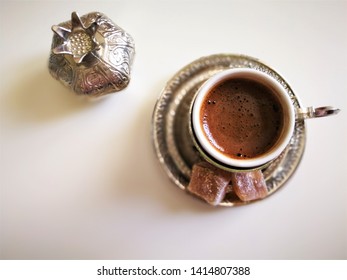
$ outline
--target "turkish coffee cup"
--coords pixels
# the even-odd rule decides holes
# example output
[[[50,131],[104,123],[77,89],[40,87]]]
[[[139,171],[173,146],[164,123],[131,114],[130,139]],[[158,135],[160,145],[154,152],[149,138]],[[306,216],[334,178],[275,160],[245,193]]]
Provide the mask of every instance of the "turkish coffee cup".
[[[335,114],[340,110],[329,106],[316,108],[310,107],[297,109],[294,105],[293,101],[283,86],[273,77],[259,70],[247,68],[234,68],[219,72],[207,80],[197,91],[193,99],[190,110],[190,130],[194,144],[204,159],[218,167],[230,171],[242,172],[264,168],[279,156],[287,147],[294,132],[296,120],[326,116]]]

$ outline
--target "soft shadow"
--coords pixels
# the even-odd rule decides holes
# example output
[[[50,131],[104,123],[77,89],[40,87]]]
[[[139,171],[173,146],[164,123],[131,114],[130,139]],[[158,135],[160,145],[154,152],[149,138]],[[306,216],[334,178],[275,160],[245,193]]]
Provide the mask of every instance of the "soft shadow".
[[[6,109],[7,115],[17,120],[21,120],[39,122],[43,122],[50,121],[89,107],[95,103],[89,98],[81,96],[77,96],[75,93],[64,86],[50,75],[48,69],[48,57],[38,59],[24,62],[22,65],[17,65],[17,72],[16,81],[6,94],[2,104]]]

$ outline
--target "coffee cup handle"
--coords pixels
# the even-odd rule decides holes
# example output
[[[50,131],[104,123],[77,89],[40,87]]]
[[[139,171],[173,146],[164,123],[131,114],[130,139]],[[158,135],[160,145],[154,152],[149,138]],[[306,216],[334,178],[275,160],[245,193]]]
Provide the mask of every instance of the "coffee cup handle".
[[[324,117],[334,115],[340,112],[340,109],[330,106],[319,107],[315,107],[311,106],[312,107],[301,108],[297,109],[297,118],[300,119],[308,119],[313,118]]]

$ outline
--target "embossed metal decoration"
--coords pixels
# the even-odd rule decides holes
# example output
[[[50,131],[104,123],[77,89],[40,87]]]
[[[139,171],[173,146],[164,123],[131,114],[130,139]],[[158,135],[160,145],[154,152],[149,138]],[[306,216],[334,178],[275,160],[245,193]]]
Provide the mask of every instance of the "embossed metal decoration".
[[[134,58],[135,50],[134,40],[131,36],[102,13],[96,12],[89,13],[81,17],[75,12],[72,12],[71,20],[51,27],[54,32],[49,60],[49,71],[53,77],[78,94],[96,97],[124,89],[129,84],[132,63]]]

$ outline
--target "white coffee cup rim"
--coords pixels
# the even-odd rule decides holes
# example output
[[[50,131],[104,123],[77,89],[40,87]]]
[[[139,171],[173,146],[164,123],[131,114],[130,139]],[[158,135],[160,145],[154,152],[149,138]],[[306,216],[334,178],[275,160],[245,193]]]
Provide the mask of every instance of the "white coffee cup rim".
[[[258,70],[247,68],[234,68],[219,72],[210,78],[200,87],[195,96],[192,107],[192,129],[198,143],[207,155],[227,166],[239,168],[252,168],[263,165],[278,157],[281,154],[288,144],[293,133],[295,122],[295,114],[294,107],[290,98],[285,89],[281,86],[279,82],[269,75]],[[284,128],[277,142],[269,151],[262,155],[252,158],[246,158],[238,159],[229,157],[213,146],[207,138],[200,122],[201,119],[200,114],[202,104],[210,90],[220,83],[231,78],[245,78],[257,81],[271,88],[281,102],[284,111],[285,119]]]

